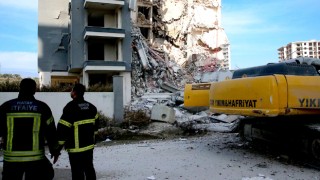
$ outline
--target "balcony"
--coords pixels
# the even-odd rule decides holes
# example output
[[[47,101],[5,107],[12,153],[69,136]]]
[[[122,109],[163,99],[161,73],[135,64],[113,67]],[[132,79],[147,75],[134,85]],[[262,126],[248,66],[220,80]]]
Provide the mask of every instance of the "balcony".
[[[89,61],[85,61],[83,65],[83,68],[85,72],[91,73],[93,72],[98,73],[103,73],[109,71],[126,71],[131,70],[131,69],[130,65],[126,62],[122,61],[109,61],[91,60]]]
[[[89,9],[95,9],[112,10],[117,9],[123,7],[125,3],[124,0],[85,0],[84,4],[84,8]]]
[[[87,26],[84,31],[84,40],[86,40],[90,38],[108,39],[121,39],[125,38],[125,31],[124,29],[110,28],[99,27]]]

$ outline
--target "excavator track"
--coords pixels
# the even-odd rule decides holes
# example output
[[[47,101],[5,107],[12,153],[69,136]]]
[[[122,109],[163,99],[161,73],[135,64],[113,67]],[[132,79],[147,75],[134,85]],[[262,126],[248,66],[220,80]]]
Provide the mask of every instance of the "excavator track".
[[[239,131],[243,138],[249,141],[254,141],[261,140],[275,145],[280,147],[281,146],[291,150],[299,151],[305,155],[302,164],[318,169],[320,169],[320,123],[316,121],[320,118],[319,116],[293,116],[291,117],[282,116],[278,117],[253,117],[242,119],[239,125]],[[306,124],[306,120],[310,122]]]

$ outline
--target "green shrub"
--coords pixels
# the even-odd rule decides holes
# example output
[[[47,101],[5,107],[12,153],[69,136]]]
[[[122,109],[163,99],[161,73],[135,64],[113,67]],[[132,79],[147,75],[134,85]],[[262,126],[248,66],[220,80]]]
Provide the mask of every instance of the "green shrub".
[[[0,77],[0,92],[19,92],[19,86],[21,79],[14,79],[10,78],[5,79],[3,78],[1,79]],[[72,89],[73,85],[59,86],[42,86],[40,89],[39,84],[37,84],[37,92],[70,92]],[[109,85],[96,84],[91,86],[90,85],[87,89],[88,92],[112,92],[113,90],[113,89],[112,85],[108,84]]]
[[[124,122],[121,125],[121,127],[125,128],[129,128],[131,126],[143,127],[149,125],[151,121],[150,117],[149,117],[145,111],[141,110],[137,110],[133,111],[128,109],[130,108],[126,107],[125,110],[124,118]]]
[[[114,123],[112,118],[106,116],[100,111],[98,112],[99,118],[99,124],[98,122],[99,126],[99,130],[101,128],[104,128],[112,126]]]
[[[88,90],[86,91],[93,92],[112,92],[113,90],[113,88],[111,84],[104,85],[102,84],[94,84],[96,85],[89,86]]]
[[[16,80],[13,80],[8,78],[8,79],[0,81],[0,91],[3,92],[17,92],[19,91],[19,87],[20,81]]]

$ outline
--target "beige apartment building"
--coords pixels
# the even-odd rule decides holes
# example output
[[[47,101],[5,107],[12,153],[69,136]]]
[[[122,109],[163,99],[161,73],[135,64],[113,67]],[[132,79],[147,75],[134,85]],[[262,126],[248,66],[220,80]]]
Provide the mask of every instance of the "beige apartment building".
[[[292,42],[288,44],[285,46],[279,48],[278,50],[279,62],[294,58],[301,57],[320,58],[320,41],[312,40],[308,41],[302,41]]]

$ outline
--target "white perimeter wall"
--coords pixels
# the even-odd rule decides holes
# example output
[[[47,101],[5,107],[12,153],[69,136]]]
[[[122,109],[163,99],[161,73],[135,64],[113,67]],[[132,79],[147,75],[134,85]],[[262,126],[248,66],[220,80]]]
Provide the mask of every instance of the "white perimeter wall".
[[[63,108],[68,102],[72,100],[70,96],[70,92],[36,92],[35,97],[35,98],[48,104],[49,108],[50,107],[54,117],[56,124],[60,118],[62,114]],[[96,106],[99,112],[100,110],[104,115],[108,117],[113,118],[114,112],[114,93],[110,92],[85,92],[85,93],[84,97],[86,101],[90,102]],[[18,93],[16,92],[0,92],[0,104],[4,103],[4,102],[18,97]]]

